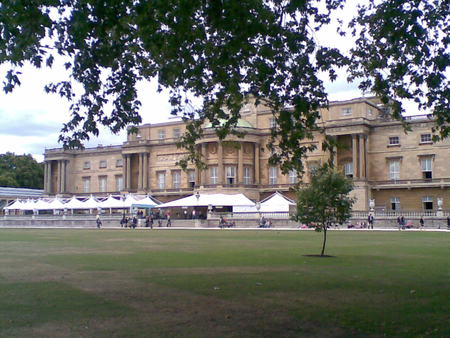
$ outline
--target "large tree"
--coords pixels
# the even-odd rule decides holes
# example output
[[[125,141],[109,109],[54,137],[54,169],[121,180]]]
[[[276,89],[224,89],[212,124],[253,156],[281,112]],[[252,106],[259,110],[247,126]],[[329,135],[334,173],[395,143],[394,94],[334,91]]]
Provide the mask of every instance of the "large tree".
[[[323,232],[323,240],[321,256],[324,256],[327,239],[327,228],[333,224],[344,224],[351,216],[352,206],[355,200],[348,195],[353,189],[353,182],[327,163],[314,173],[311,177],[311,182],[307,187],[299,187],[297,195],[297,209],[294,218],[300,222],[314,227],[316,231]]]
[[[141,122],[136,84],[140,80],[158,79],[160,88],[168,88],[174,114],[181,115],[189,121],[188,132],[181,143],[190,150],[189,160],[199,163],[200,157],[195,151],[195,141],[202,136],[201,123],[207,118],[216,126],[218,135],[223,138],[230,132],[240,116],[238,112],[249,96],[264,101],[277,116],[279,128],[273,130],[273,144],[277,145],[273,152],[272,162],[279,162],[284,173],[294,168],[302,173],[302,157],[309,148],[301,140],[312,138],[312,131],[317,129],[319,109],[328,105],[327,94],[319,74],[325,72],[334,81],[337,67],[349,66],[353,78],[365,78],[360,87],[380,95],[395,117],[399,117],[403,108],[399,100],[405,98],[417,100],[434,113],[439,131],[435,136],[448,137],[450,117],[448,113],[449,102],[448,79],[445,75],[449,65],[448,26],[449,2],[440,0],[393,0],[379,1],[367,0],[350,27],[340,27],[338,31],[352,30],[358,42],[350,54],[344,55],[337,49],[321,45],[315,40],[315,32],[330,22],[331,15],[345,3],[341,0],[243,0],[239,1],[175,0],[12,0],[0,2],[0,64],[7,63],[11,65],[4,82],[4,89],[7,93],[20,83],[20,69],[27,62],[37,67],[52,66],[56,57],[62,58],[69,76],[66,80],[46,86],[48,92],[56,93],[72,101],[71,110],[72,118],[63,127],[60,139],[66,147],[77,147],[92,134],[97,135],[99,125],[106,125],[114,132]],[[190,97],[202,99],[201,107],[192,108]],[[74,91],[75,83],[81,83],[81,92]]]
[[[44,182],[44,173],[43,164],[38,162],[30,155],[16,155],[13,153],[8,152],[5,154],[0,154],[0,186],[24,188],[29,188],[42,189]]]

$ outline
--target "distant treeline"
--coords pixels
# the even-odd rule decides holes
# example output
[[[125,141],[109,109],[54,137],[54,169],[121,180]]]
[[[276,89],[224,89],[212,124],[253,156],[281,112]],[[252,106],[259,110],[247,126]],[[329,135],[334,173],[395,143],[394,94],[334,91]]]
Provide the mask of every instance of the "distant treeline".
[[[39,163],[29,154],[25,155],[16,155],[13,153],[8,152],[5,154],[0,154],[0,186],[9,187],[43,189],[44,183],[44,163]]]

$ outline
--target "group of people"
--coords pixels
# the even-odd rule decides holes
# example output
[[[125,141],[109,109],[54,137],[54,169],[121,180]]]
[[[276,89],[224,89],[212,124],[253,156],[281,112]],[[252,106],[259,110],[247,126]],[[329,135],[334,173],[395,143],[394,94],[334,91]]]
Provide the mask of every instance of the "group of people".
[[[272,221],[267,219],[263,216],[262,216],[259,221],[259,226],[257,227],[262,228],[271,228],[272,226]]]
[[[135,216],[129,218],[124,215],[123,216],[120,222],[121,227],[127,228],[129,227],[134,229],[137,227],[138,221],[137,217]]]

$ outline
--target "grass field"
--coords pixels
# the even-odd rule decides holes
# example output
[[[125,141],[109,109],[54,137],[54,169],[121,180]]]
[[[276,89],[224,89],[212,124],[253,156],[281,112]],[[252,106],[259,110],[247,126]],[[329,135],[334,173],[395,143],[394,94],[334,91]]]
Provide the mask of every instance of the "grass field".
[[[331,258],[306,257],[302,255],[320,253],[322,234],[304,231],[191,231],[47,230],[1,229],[0,234],[0,337],[43,337],[56,336],[91,337],[114,336],[263,337],[399,336],[410,337],[422,336],[445,337],[448,333],[450,245],[448,233],[416,232],[330,232],[327,253],[336,256]]]

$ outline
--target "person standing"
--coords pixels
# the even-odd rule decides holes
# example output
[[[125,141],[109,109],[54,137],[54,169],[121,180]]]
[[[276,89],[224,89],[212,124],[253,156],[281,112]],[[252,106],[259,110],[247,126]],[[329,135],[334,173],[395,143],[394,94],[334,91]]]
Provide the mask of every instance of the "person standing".
[[[171,227],[171,217],[169,212],[167,215],[167,223],[166,227]]]
[[[135,215],[132,220],[132,225],[133,229],[135,229],[137,225],[137,219]]]
[[[100,229],[102,224],[100,217],[99,213],[98,215],[97,213],[96,220],[96,224],[98,229]]]
[[[447,228],[450,229],[450,214],[447,218]]]
[[[369,223],[368,227],[369,229],[373,229],[374,216],[371,214],[369,214],[368,217],[368,225]]]
[[[420,223],[420,227],[422,231],[424,228],[424,221],[423,216],[421,216],[420,221],[419,220]]]
[[[402,222],[400,215],[399,217],[398,215],[397,220],[398,230],[401,230]]]

